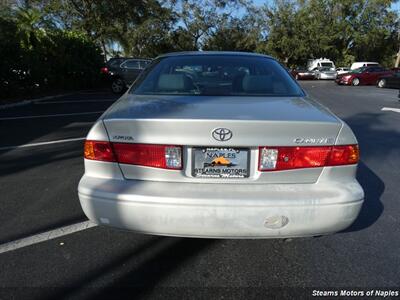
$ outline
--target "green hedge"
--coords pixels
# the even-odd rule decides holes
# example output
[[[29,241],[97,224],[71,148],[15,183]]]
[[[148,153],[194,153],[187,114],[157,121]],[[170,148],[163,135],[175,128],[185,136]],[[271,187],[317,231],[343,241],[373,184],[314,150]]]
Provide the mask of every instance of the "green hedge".
[[[49,31],[39,30],[28,37],[29,47],[19,34],[18,27],[12,19],[0,18],[0,98],[12,98],[20,96],[31,96],[48,91],[92,88],[97,86],[100,81],[99,70],[103,63],[103,59],[99,47],[85,35],[79,32],[61,30],[57,29]]]

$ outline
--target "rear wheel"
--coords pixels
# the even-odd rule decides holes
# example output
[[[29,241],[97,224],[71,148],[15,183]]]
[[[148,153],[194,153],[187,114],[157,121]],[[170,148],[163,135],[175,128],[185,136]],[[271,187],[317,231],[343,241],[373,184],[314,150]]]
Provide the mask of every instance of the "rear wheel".
[[[377,85],[379,88],[383,88],[386,87],[386,79],[379,79]]]
[[[126,87],[124,81],[122,79],[118,78],[116,79],[114,79],[111,85],[112,92],[116,94],[120,94],[123,93]]]
[[[358,78],[354,78],[351,83],[353,86],[358,86],[360,84],[360,80]]]

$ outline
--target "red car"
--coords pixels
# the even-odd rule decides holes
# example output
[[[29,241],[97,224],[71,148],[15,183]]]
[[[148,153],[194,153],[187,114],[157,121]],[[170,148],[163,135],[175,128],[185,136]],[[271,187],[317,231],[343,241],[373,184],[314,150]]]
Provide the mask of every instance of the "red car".
[[[373,66],[369,67],[363,67],[356,69],[344,74],[338,75],[335,81],[338,84],[351,85],[355,86],[362,85],[376,85],[379,78],[385,76],[389,76],[393,74],[393,71],[384,68],[379,66]]]
[[[296,68],[291,70],[290,72],[292,75],[296,80],[300,80],[315,79],[315,76],[313,71],[310,71],[303,67],[298,67]]]

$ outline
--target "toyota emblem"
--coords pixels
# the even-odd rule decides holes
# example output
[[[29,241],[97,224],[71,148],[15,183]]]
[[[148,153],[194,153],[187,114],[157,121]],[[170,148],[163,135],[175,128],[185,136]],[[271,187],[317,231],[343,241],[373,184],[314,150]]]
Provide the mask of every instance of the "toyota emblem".
[[[232,135],[232,131],[226,128],[218,128],[214,130],[213,129],[212,135],[215,140],[220,141],[227,141],[231,139],[233,134]]]

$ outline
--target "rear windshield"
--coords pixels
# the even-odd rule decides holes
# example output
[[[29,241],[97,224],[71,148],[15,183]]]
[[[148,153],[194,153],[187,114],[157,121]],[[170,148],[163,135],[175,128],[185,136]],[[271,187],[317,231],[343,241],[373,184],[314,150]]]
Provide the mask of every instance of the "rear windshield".
[[[333,63],[329,62],[322,62],[320,63],[322,67],[330,67],[328,68],[333,67]]]
[[[224,96],[302,96],[304,95],[301,89],[289,74],[279,63],[272,59],[264,57],[260,57],[227,55],[203,55],[189,56],[182,56],[166,57],[154,61],[145,69],[133,85],[130,92],[134,94],[147,95],[190,95],[209,96],[213,95]]]
[[[365,71],[366,67],[361,67],[356,69],[355,69],[350,72],[352,73],[361,73]]]

